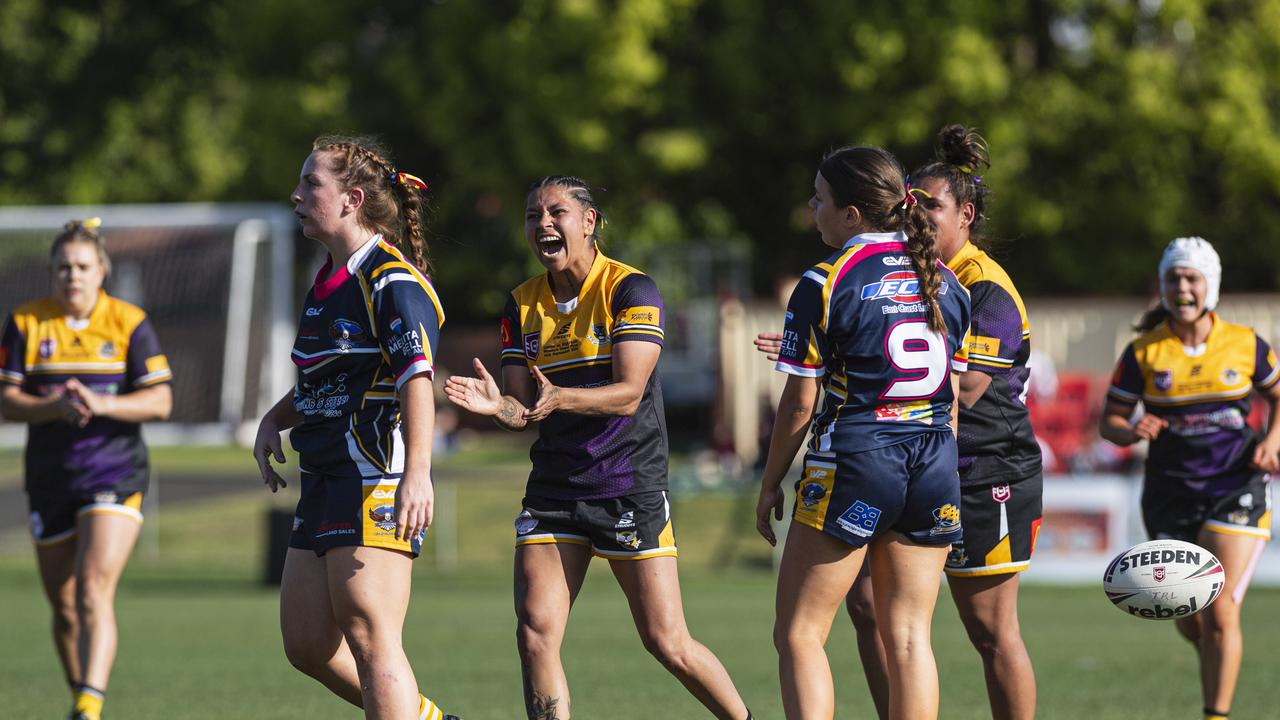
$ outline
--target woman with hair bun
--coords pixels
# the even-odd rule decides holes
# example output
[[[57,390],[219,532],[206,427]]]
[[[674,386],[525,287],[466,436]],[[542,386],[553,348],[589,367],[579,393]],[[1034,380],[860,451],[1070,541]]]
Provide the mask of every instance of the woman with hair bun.
[[[1151,539],[1169,538],[1193,543],[1208,549],[1222,564],[1224,584],[1214,603],[1193,616],[1176,619],[1177,630],[1197,648],[1205,720],[1227,720],[1242,664],[1243,642],[1240,615],[1245,593],[1266,542],[1271,538],[1271,479],[1280,469],[1280,364],[1273,349],[1249,327],[1226,322],[1214,312],[1219,296],[1221,263],[1212,245],[1200,237],[1182,237],[1168,244],[1159,264],[1160,303],[1146,314],[1135,329],[1141,334],[1125,348],[1116,367],[1099,426],[1102,437],[1122,447],[1149,440],[1141,503],[1144,524]],[[1249,425],[1250,395],[1256,391],[1271,405],[1267,430],[1261,438]]]
[[[992,715],[999,720],[1033,718],[1037,699],[1034,671],[1020,633],[1017,612],[1019,573],[1029,567],[1042,512],[1042,462],[1024,401],[1029,374],[1030,328],[1024,304],[1006,271],[989,255],[985,232],[988,185],[979,174],[990,165],[987,143],[974,129],[954,124],[943,127],[937,136],[936,159],[915,170],[911,181],[929,194],[919,201],[937,228],[936,247],[938,256],[969,292],[971,311],[968,369],[959,374],[957,443],[964,536],[954,543],[945,567],[952,596],[972,644],[982,657]],[[860,658],[880,717],[888,717],[884,652],[877,629],[872,582],[864,572],[849,594],[847,605],[857,633]],[[772,335],[762,335],[756,342],[763,352],[773,351]]]
[[[968,294],[936,255],[936,229],[922,203],[929,193],[908,183],[896,158],[878,147],[844,147],[830,154],[820,163],[810,204],[823,243],[836,251],[806,272],[790,298],[776,368],[789,375],[779,403],[757,506],[757,529],[771,545],[777,543],[769,518],[782,519],[783,495],[780,484],[813,425],[778,577],[774,642],[779,654],[783,705],[787,718],[833,718],[834,687],[824,647],[835,613],[854,582],[869,548],[876,605],[887,662],[888,712],[894,718],[936,718],[939,704],[937,671],[931,649],[931,620],[947,550],[962,532],[953,419],[958,373],[965,370],[970,312]]]
[[[329,254],[305,300],[292,356],[298,375],[297,385],[268,411],[260,423],[253,452],[263,478],[273,492],[285,484],[270,462],[284,462],[279,433],[292,427],[291,442],[300,455],[301,491],[282,579],[280,617],[286,655],[294,666],[365,712],[365,718],[438,720],[450,718],[419,690],[402,645],[402,629],[410,597],[411,567],[432,518],[434,493],[430,473],[434,418],[433,374],[443,311],[430,280],[422,215],[424,181],[394,168],[385,151],[371,138],[328,136],[316,139],[291,197],[304,235],[322,244]]]
[[[53,609],[53,641],[73,696],[70,720],[99,720],[117,647],[117,629],[114,611],[115,589],[142,527],[142,498],[149,483],[148,453],[140,435],[140,423],[167,419],[172,408],[171,372],[150,322],[143,310],[107,294],[102,287],[111,267],[98,218],[69,222],[51,245],[50,262],[53,296],[20,306],[8,319],[0,345],[0,410],[5,418],[30,424],[24,464],[32,532],[42,584]]]

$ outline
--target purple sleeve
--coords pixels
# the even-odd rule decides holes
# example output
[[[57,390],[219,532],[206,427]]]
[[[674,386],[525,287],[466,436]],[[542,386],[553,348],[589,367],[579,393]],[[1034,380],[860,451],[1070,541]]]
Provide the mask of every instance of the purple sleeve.
[[[1108,400],[1123,405],[1134,406],[1141,397],[1145,386],[1145,382],[1132,342],[1125,349],[1116,367],[1107,396]]]
[[[11,315],[6,322],[0,344],[0,382],[11,384],[21,385],[25,379],[25,372],[26,340],[17,326],[14,319]]]
[[[144,317],[130,335],[126,361],[126,376],[130,385],[135,389],[172,381],[172,375],[167,358],[162,351],[157,337],[149,319]]]
[[[1011,369],[1024,343],[1022,314],[1012,296],[997,284],[989,281],[979,281],[969,287],[971,304],[971,324],[968,348],[969,369],[981,371],[988,374],[997,374]]]
[[[613,319],[611,337],[614,342],[637,340],[651,342],[662,346],[664,337],[664,310],[661,296],[655,282],[646,275],[636,273],[626,277],[620,282],[613,295],[610,309]]]
[[[1260,337],[1256,337],[1257,344],[1256,349],[1255,365],[1253,377],[1254,386],[1261,391],[1266,391],[1276,384],[1280,377],[1280,365],[1278,365],[1275,351]]]

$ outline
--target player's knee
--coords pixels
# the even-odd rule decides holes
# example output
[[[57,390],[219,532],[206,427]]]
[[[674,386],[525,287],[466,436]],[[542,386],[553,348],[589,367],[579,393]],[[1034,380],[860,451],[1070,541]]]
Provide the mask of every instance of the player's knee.
[[[283,639],[284,651],[287,659],[294,668],[310,676],[314,676],[325,667],[328,659],[316,643],[308,638],[295,635],[284,634]]]
[[[109,577],[101,573],[89,572],[77,577],[75,603],[78,613],[92,615],[110,611],[112,606],[115,584]]]
[[[522,659],[530,660],[559,653],[559,636],[541,628],[533,623],[526,620],[518,621],[516,634],[518,651]]]
[[[687,633],[668,630],[647,629],[641,633],[641,639],[644,647],[652,655],[666,668],[673,671],[681,671],[687,669],[693,640]]]
[[[61,602],[55,605],[53,612],[53,628],[54,632],[60,635],[71,634],[75,632],[78,626],[78,617],[74,601],[70,602]]]
[[[846,602],[846,607],[856,632],[860,635],[878,632],[873,602],[859,595],[851,595]]]

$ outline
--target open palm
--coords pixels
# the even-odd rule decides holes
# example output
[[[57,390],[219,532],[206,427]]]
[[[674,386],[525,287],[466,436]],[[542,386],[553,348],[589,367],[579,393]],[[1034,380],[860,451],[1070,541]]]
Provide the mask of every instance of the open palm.
[[[479,359],[473,359],[473,366],[476,372],[477,377],[470,377],[454,375],[448,378],[444,386],[446,397],[455,405],[471,412],[485,416],[495,416],[500,409],[502,394],[494,379],[488,372]]]

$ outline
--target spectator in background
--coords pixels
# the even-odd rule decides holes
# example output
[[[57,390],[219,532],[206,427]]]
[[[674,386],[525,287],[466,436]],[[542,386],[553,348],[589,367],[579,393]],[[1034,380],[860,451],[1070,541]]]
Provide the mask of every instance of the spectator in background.
[[[172,405],[170,368],[144,310],[106,294],[102,286],[111,268],[98,218],[69,222],[53,242],[50,260],[53,295],[21,306],[9,318],[0,341],[0,409],[6,419],[30,424],[24,468],[38,566],[44,590],[53,608],[52,638],[73,696],[70,720],[99,720],[117,647],[114,601],[117,584],[138,537],[143,519],[141,509],[149,478],[148,454],[140,433],[140,423],[167,419]]]
[[[1221,266],[1215,249],[1200,237],[1175,238],[1166,248],[1159,264],[1160,301],[1134,328],[1141,334],[1124,349],[1114,374],[1099,427],[1102,437],[1124,448],[1144,440],[1149,442],[1141,502],[1144,523],[1151,538],[1171,538],[1201,545],[1219,558],[1225,572],[1225,584],[1216,601],[1202,612],[1175,620],[1179,632],[1194,645],[1198,653],[1205,720],[1227,720],[1244,656],[1240,614],[1245,592],[1271,529],[1270,479],[1280,468],[1280,367],[1274,350],[1250,328],[1225,322],[1213,312],[1219,297]],[[1267,433],[1260,438],[1247,424],[1251,394],[1256,388],[1271,405]],[[1144,409],[1133,419],[1139,400]]]

